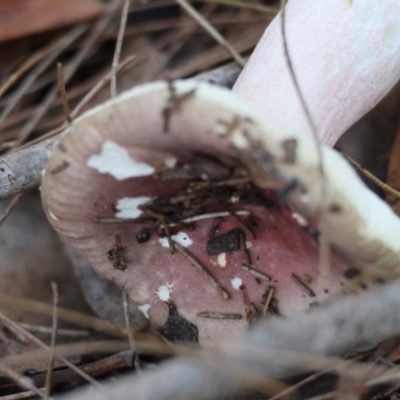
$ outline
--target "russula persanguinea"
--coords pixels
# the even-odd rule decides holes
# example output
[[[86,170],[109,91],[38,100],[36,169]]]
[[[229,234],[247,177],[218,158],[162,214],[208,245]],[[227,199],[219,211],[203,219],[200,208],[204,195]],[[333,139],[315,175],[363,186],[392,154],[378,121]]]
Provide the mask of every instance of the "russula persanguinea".
[[[172,83],[156,82],[132,89],[88,112],[73,123],[69,132],[52,151],[42,182],[43,204],[50,222],[91,264],[102,275],[126,290],[155,327],[160,327],[167,319],[169,303],[174,305],[181,316],[198,327],[200,343],[213,343],[233,338],[247,328],[255,308],[262,313],[269,286],[274,287],[272,309],[276,308],[284,315],[308,309],[310,305],[329,296],[348,280],[344,277],[349,267],[358,268],[379,265],[392,273],[399,257],[400,245],[396,239],[400,224],[388,207],[362,184],[346,161],[333,150],[322,148],[325,176],[321,176],[318,154],[314,143],[306,137],[294,138],[280,131],[268,131],[268,122],[238,97],[223,89],[187,81],[177,81]],[[328,276],[320,278],[318,264],[318,244],[293,216],[293,211],[314,222],[325,240],[346,257],[347,264],[333,256]],[[291,205],[292,209],[276,203],[278,197]],[[321,200],[321,180],[324,179],[324,196]],[[175,248],[174,254],[170,252],[171,240]],[[251,258],[248,262],[245,247]]]
[[[396,0],[350,0],[336,1],[290,0],[286,6],[286,37],[293,67],[310,112],[314,120],[322,142],[332,146],[344,132],[348,128],[379,102],[400,78],[400,2]],[[288,69],[284,53],[281,29],[281,19],[279,14],[268,27],[235,85],[233,90],[268,117],[268,130],[281,130],[295,137],[312,133],[301,105]]]

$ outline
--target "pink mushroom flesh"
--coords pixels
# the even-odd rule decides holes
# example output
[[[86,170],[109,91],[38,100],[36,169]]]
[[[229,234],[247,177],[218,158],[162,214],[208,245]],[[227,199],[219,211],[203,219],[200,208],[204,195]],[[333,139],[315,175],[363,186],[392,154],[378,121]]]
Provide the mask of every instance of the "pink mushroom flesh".
[[[171,132],[162,133],[162,123],[146,122],[140,113],[145,113],[145,98],[142,105],[136,104],[130,116],[122,102],[112,105],[100,114],[99,120],[82,119],[71,134],[66,136],[52,154],[42,184],[43,203],[50,222],[91,264],[101,274],[126,290],[155,327],[161,327],[168,317],[167,301],[175,305],[179,314],[198,327],[200,343],[213,343],[231,339],[246,330],[250,322],[246,316],[246,310],[252,306],[244,300],[242,285],[259,314],[263,313],[267,288],[274,287],[273,299],[267,313],[277,309],[280,314],[285,315],[306,310],[314,303],[328,297],[346,281],[343,275],[347,267],[336,256],[332,257],[330,274],[327,280],[319,279],[318,243],[296,220],[289,209],[277,203],[275,195],[267,191],[261,192],[249,183],[214,186],[228,191],[228,197],[199,208],[195,216],[211,213],[211,217],[185,225],[177,223],[178,218],[171,213],[165,212],[171,235],[186,253],[195,258],[214,281],[201,272],[179,251],[171,254],[165,232],[159,232],[162,225],[155,215],[137,208],[141,205],[161,213],[154,205],[162,199],[174,197],[188,189],[194,183],[205,185],[202,179],[176,179],[160,180],[158,172],[176,166],[190,165],[195,150],[207,151],[218,158],[224,146],[207,125],[188,142],[185,129],[175,132],[174,126],[177,120],[188,119],[189,111],[171,116]],[[246,245],[237,246],[238,236],[232,239],[234,251],[221,249],[219,254],[209,255],[207,250],[210,240],[236,229],[240,231]],[[219,317],[233,314],[237,319],[206,318],[200,313],[218,313]],[[152,105],[155,110],[163,109],[163,92]],[[189,132],[195,130],[201,116],[197,115],[194,122],[186,123]],[[237,217],[226,215],[221,219],[212,215],[217,212],[237,212]],[[248,199],[252,191],[265,200],[257,203]],[[241,266],[246,265],[258,272],[258,277]],[[229,145],[225,150],[231,158],[235,152]],[[137,123],[129,133],[131,116]],[[137,237],[140,232],[146,239],[138,241]],[[184,212],[185,204],[183,200],[179,205]],[[117,126],[111,124],[120,117]],[[247,261],[246,250],[252,261]]]
[[[379,102],[400,78],[400,4],[397,0],[337,1],[332,2],[307,0],[290,0],[286,7],[286,20],[287,42],[291,56],[291,60],[306,102],[316,125],[322,143],[332,146],[349,127]],[[259,110],[268,116],[270,129],[276,129],[296,135],[310,135],[311,131],[293,84],[286,61],[283,46],[280,15],[278,15],[268,27],[238,80],[233,90]]]

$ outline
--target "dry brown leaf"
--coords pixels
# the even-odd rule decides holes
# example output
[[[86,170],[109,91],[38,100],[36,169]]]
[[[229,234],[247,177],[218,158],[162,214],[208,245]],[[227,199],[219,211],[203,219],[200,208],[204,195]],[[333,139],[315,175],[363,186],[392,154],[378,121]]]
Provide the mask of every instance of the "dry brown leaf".
[[[0,42],[18,38],[67,25],[90,19],[100,14],[103,8],[102,4],[97,0],[71,0],[67,1],[41,0],[2,0],[0,3]]]

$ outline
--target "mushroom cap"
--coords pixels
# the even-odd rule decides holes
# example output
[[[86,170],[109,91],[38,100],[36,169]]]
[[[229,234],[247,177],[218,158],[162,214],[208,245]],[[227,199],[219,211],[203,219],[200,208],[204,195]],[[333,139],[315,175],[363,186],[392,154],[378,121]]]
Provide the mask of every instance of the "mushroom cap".
[[[264,119],[238,98],[226,90],[189,81],[177,81],[172,84],[156,82],[130,90],[90,111],[76,121],[52,152],[44,175],[41,189],[44,208],[52,225],[102,275],[127,291],[155,328],[162,326],[167,319],[169,311],[168,303],[175,306],[180,316],[198,327],[200,343],[214,343],[234,338],[249,326],[253,305],[262,314],[268,288],[274,285],[278,309],[284,315],[305,310],[313,303],[326,298],[347,281],[343,274],[349,266],[336,256],[331,258],[331,271],[322,279],[319,275],[318,245],[309,233],[297,222],[289,208],[279,205],[269,188],[278,186],[294,208],[309,220],[318,213],[316,221],[326,240],[348,257],[352,265],[362,266],[398,252],[395,241],[383,245],[370,228],[378,227],[378,234],[387,237],[377,218],[371,217],[367,208],[371,206],[385,213],[391,212],[362,185],[347,163],[336,153],[328,149],[323,150],[325,165],[323,202],[321,198],[321,177],[317,150],[308,139],[294,141],[278,132],[266,132]],[[218,162],[239,173],[234,167],[243,163],[250,171],[254,180],[260,187],[226,184],[217,171]],[[160,179],[160,171],[172,171],[178,166],[191,165],[197,154],[212,156],[211,167],[205,168],[195,180],[185,175],[174,175],[166,180]],[[174,198],[178,195],[193,195],[207,204],[189,217],[205,218],[186,225],[181,223],[186,211],[185,202]],[[171,255],[165,233],[160,233],[163,223],[168,225],[178,250]],[[238,214],[226,214],[214,234],[210,235],[217,219],[203,216],[221,212]],[[241,268],[243,264],[260,273],[272,279],[261,279]],[[217,250],[210,250],[217,240],[225,240],[228,234],[230,240]],[[351,197],[362,195],[367,205],[365,209]],[[205,318],[203,313],[219,313],[224,319]],[[248,248],[252,261],[246,265],[244,246]],[[207,187],[208,192],[191,190],[194,181],[198,187]],[[198,260],[208,274],[193,265],[192,259]],[[313,290],[300,290],[299,280]],[[222,187],[229,192],[222,194],[211,188]],[[234,175],[231,179],[244,179],[248,176],[242,171],[239,178]],[[343,178],[343,173],[350,175],[350,182]],[[247,246],[240,245],[241,238],[247,242]],[[389,233],[396,229],[397,224],[389,228]],[[144,234],[145,239],[138,239],[138,233]],[[370,249],[371,239],[377,246]],[[288,190],[293,182],[298,183]]]

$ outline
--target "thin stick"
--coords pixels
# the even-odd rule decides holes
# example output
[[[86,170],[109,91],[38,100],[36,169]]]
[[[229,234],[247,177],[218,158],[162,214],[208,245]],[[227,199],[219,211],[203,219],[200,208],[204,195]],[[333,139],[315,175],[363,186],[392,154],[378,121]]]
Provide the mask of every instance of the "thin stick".
[[[245,61],[236,51],[224,38],[207,20],[203,18],[201,14],[196,11],[186,0],[174,0],[204,29],[204,30],[209,33],[212,38],[218,43],[223,46],[237,63],[237,64],[243,68],[245,65]]]
[[[198,311],[197,316],[204,318],[213,319],[221,319],[228,320],[226,319],[234,320],[238,320],[242,319],[242,315],[238,313],[229,313],[217,312],[205,311],[203,312],[199,312]]]
[[[60,94],[65,116],[68,123],[72,123],[72,119],[69,106],[67,97],[66,92],[64,77],[63,68],[61,63],[57,63],[57,69],[58,83]]]
[[[225,217],[232,215],[232,212],[216,212],[212,213],[207,213],[185,218],[179,221],[181,223],[188,224],[202,220]],[[102,223],[135,223],[139,222],[138,218],[129,218],[121,219],[123,218],[105,217],[95,217],[94,221]],[[233,214],[246,216],[250,214],[250,212],[246,210],[236,211]],[[173,227],[177,225],[177,223],[168,223],[168,227]]]
[[[46,351],[50,351],[50,347],[30,333],[28,332],[16,323],[10,319],[0,312],[0,320],[5,322],[13,327],[13,328],[26,337],[31,341]],[[99,390],[103,389],[102,385],[88,375],[65,358],[57,355],[57,359],[63,362],[67,366],[88,381]]]
[[[171,254],[175,254],[175,241],[173,241],[168,224],[164,215],[155,212],[143,206],[139,206],[138,208],[142,211],[155,218],[160,222],[162,229],[163,229],[168,241],[169,247]]]
[[[201,0],[202,2],[216,4],[220,4],[228,6],[256,11],[267,13],[277,14],[279,10],[275,7],[266,6],[261,4],[245,2],[244,1],[228,0]]]
[[[122,294],[123,300],[123,305],[126,327],[128,334],[129,341],[131,352],[131,356],[134,361],[134,365],[137,371],[141,371],[140,363],[138,355],[137,348],[132,331],[131,320],[130,321],[129,301],[129,297],[128,295],[124,290]]]
[[[225,290],[213,276],[185,249],[179,244],[175,241],[174,240],[174,244],[177,251],[182,255],[207,279],[217,290],[222,296],[225,300],[229,299],[230,297],[229,293]]]
[[[39,75],[54,62],[55,59],[67,48],[85,32],[87,26],[77,26],[70,31],[66,36],[56,42],[57,46],[56,47],[54,43],[55,50],[50,55],[39,64],[37,66],[23,81],[18,89],[13,94],[8,101],[8,105],[5,107],[0,116],[0,126],[4,120],[16,106],[26,92],[29,87],[34,83]]]
[[[75,118],[79,114],[82,109],[106,84],[110,81],[112,76],[112,72],[110,72],[102,78],[85,96],[75,108],[72,112],[72,117]],[[133,62],[137,56],[132,55],[123,60],[118,66],[115,73],[117,74],[121,72],[127,68],[132,66]]]
[[[113,371],[123,368],[132,368],[132,358],[131,351],[126,350],[101,359],[97,361],[80,366],[84,371],[93,377],[103,375],[108,372]],[[52,384],[54,385],[58,384],[75,383],[82,381],[82,377],[78,375],[73,371],[69,369],[58,369],[53,371],[52,378]],[[43,384],[45,379],[44,373],[34,374],[33,380],[36,386]],[[0,400],[2,400],[1,396]]]
[[[51,340],[50,353],[49,365],[47,371],[45,385],[45,391],[44,400],[48,400],[49,398],[51,386],[51,378],[54,366],[55,359],[56,345],[57,338],[58,320],[58,314],[57,310],[58,306],[58,287],[56,283],[52,281],[51,285],[53,293],[53,325],[52,329],[53,329]]]
[[[41,49],[32,55],[14,72],[0,88],[0,97],[2,97],[10,88],[16,82],[30,69],[33,67],[45,57],[59,46],[62,39],[59,38],[53,41],[47,46]]]
[[[275,290],[274,287],[269,287],[268,291],[268,295],[265,303],[263,309],[263,316],[265,317],[269,307],[270,303],[271,302],[274,291]]]
[[[96,42],[107,26],[119,4],[119,1],[113,0],[108,6],[103,17],[98,20],[94,26],[94,27],[84,42],[81,48],[65,69],[65,82],[67,83],[73,76]],[[19,140],[19,144],[24,143],[28,138],[46,112],[51,103],[54,101],[58,91],[58,85],[56,84],[50,89],[39,107],[37,107],[36,111],[30,120],[24,126],[20,133]]]
[[[0,371],[2,372],[9,378],[16,383],[21,387],[32,391],[37,395],[40,397],[44,398],[44,393],[43,391],[39,389],[33,384],[31,379],[20,375],[14,371],[10,368],[0,363]]]
[[[308,377],[293,385],[287,388],[281,392],[274,396],[269,399],[270,400],[276,400],[280,399],[284,396],[287,396],[296,390],[308,383],[333,370],[333,368],[327,368],[320,371],[314,373]]]
[[[245,266],[247,267],[251,267],[252,263],[251,257],[246,245],[245,236],[243,233],[244,232],[240,232],[239,240],[240,242],[240,246],[242,249],[244,253],[245,257]]]
[[[122,11],[120,25],[114,55],[112,63],[111,78],[110,84],[111,96],[112,98],[116,97],[117,93],[117,82],[116,78],[117,74],[116,74],[120,58],[121,50],[127,21],[128,11],[129,13],[130,0],[125,0],[123,9]]]
[[[286,32],[286,0],[281,0],[281,33],[282,37],[285,56],[286,63],[295,89],[302,108],[305,115],[315,141],[317,148],[320,165],[320,169],[323,174],[323,160],[319,137],[317,129],[314,121],[312,117],[304,96],[300,87],[293,65],[291,57],[288,46]]]
[[[34,391],[30,390],[28,391],[22,392],[10,395],[2,396],[1,395],[0,400],[20,400],[35,396],[36,394]]]
[[[111,78],[111,71],[101,79],[85,96],[74,109],[71,113],[71,118],[76,118],[84,107],[88,104],[99,91],[107,84],[108,84]],[[45,140],[53,137],[65,130],[66,126],[65,124],[60,127],[53,130],[41,136],[37,139],[31,141],[27,144],[20,147],[19,146],[19,150],[33,145],[41,142]],[[129,56],[120,64],[118,68],[117,73],[121,72],[132,65],[133,61],[135,60],[135,56]]]
[[[104,320],[75,311],[59,307],[58,312],[59,319],[94,330],[98,332],[104,333],[114,337],[125,338],[126,336],[126,332],[124,328],[112,325]],[[17,309],[32,312],[40,313],[52,316],[52,306],[48,304],[34,300],[18,297],[0,293],[0,304],[5,304]],[[18,324],[17,327],[19,332],[21,328],[22,328],[25,336],[28,335],[36,340],[35,336],[31,335]],[[0,313],[0,320],[7,322]],[[13,326],[17,324],[10,320]]]
[[[255,269],[246,265],[241,265],[241,269],[242,269],[247,272],[258,278],[269,281],[271,281],[271,278]]]
[[[14,196],[12,200],[11,200],[3,214],[0,218],[0,226],[4,223],[11,214],[13,211],[17,206],[21,200],[24,194],[24,192],[23,192]]]
[[[392,195],[398,199],[400,199],[400,192],[391,187],[376,177],[371,173],[362,167],[360,164],[347,154],[342,151],[341,150],[342,155],[346,158],[353,167],[374,183],[382,190]]]
[[[295,274],[294,273],[291,275],[291,279],[292,279],[294,283],[296,283],[299,288],[306,294],[310,297],[314,297],[316,296],[313,290],[299,277]]]
[[[58,329],[57,331],[57,335],[60,336],[71,337],[75,338],[88,337],[90,333],[88,330],[83,330],[63,329]],[[20,322],[19,324],[20,326],[28,331],[40,333],[45,334],[52,334],[54,328],[45,326],[33,325],[29,324]]]
[[[237,213],[233,212],[230,213],[230,214],[237,222],[240,226],[245,232],[247,234],[253,239],[255,238],[255,236],[253,232],[248,228],[238,216]],[[242,235],[244,239],[244,237],[243,233]],[[245,249],[245,246],[244,247]]]

